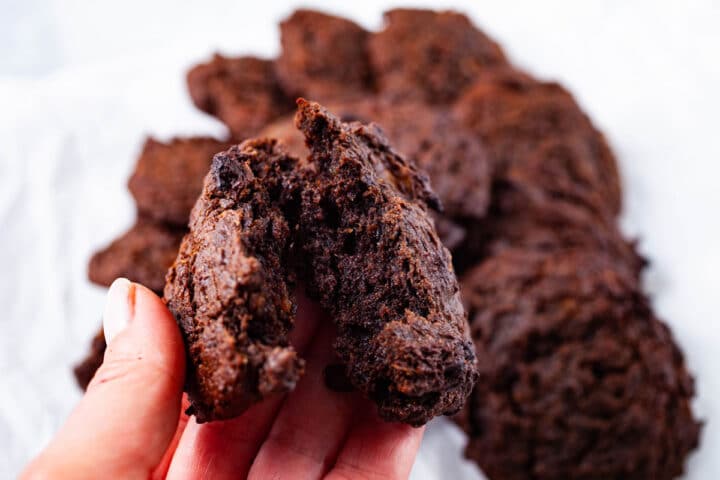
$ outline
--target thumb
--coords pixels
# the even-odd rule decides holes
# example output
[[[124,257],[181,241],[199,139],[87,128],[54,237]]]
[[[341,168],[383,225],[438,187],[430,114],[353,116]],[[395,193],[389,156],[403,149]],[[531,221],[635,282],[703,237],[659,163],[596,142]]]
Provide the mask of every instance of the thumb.
[[[103,321],[106,339],[108,344],[103,363],[88,387],[86,394],[52,442],[25,473],[28,478],[147,478],[161,459],[173,437],[179,419],[185,363],[184,348],[179,330],[173,317],[159,298],[147,288],[124,279],[117,279],[109,290]]]

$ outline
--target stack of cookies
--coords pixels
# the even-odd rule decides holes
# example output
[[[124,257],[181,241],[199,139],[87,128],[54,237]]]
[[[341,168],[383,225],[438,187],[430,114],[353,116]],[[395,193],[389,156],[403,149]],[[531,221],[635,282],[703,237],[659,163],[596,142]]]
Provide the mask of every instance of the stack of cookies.
[[[282,52],[277,59],[215,57],[188,72],[189,93],[196,106],[227,125],[229,139],[189,138],[168,142],[147,141],[129,183],[138,211],[137,225],[90,260],[89,279],[103,286],[122,275],[162,293],[166,273],[176,256],[214,154],[251,137],[274,138],[294,157],[307,157],[311,143],[292,123],[297,96],[323,103],[343,121],[377,125],[397,153],[427,175],[442,208],[428,210],[441,241],[451,251],[477,359],[478,380],[462,411],[454,417],[469,435],[467,453],[491,479],[671,479],[681,474],[686,456],[697,446],[701,426],[692,416],[693,381],[668,328],[655,316],[639,282],[645,261],[617,229],[622,196],[616,161],[605,140],[566,89],[556,83],[541,81],[512,66],[500,47],[459,13],[400,9],[386,13],[384,30],[372,33],[348,20],[302,9],[281,23]],[[98,334],[91,355],[76,371],[80,383],[85,386],[101,361],[104,343]]]

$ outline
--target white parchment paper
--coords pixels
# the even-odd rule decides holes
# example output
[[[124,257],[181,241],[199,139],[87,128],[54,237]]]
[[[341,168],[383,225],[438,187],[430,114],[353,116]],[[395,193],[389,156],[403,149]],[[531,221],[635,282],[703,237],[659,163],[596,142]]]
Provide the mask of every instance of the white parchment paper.
[[[32,0],[1,11],[0,20],[0,251],[0,478],[12,478],[47,442],[79,398],[70,370],[99,324],[104,292],[86,281],[86,264],[91,252],[107,243],[131,224],[135,213],[125,183],[146,133],[166,139],[173,135],[222,134],[223,126],[193,109],[185,92],[183,75],[187,67],[218,49],[231,54],[250,52],[271,55],[277,47],[276,21],[293,9],[285,3],[269,1],[257,6],[223,0],[190,6],[181,2],[99,2]],[[701,448],[689,461],[687,479],[720,479],[720,374],[719,274],[720,270],[720,146],[717,119],[720,108],[720,13],[711,1],[697,2],[465,2],[454,3],[500,40],[516,61],[542,77],[560,79],[576,93],[580,102],[609,137],[620,160],[625,186],[624,231],[641,239],[640,247],[653,263],[645,280],[659,314],[670,324],[697,379],[696,413],[706,421]],[[464,441],[459,431],[443,419],[431,423],[413,472],[412,479],[483,478],[476,467],[460,459]],[[352,17],[370,27],[378,27],[385,2],[367,1],[341,7],[328,1],[312,3]]]

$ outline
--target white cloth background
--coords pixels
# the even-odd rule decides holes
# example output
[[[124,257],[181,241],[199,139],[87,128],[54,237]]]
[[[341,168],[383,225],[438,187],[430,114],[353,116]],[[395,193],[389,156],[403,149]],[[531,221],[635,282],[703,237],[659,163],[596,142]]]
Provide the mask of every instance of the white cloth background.
[[[12,477],[48,441],[79,397],[69,367],[82,355],[99,322],[104,292],[86,281],[86,263],[92,251],[105,244],[131,224],[134,211],[125,183],[145,134],[167,138],[176,134],[222,133],[221,125],[192,108],[184,87],[184,70],[213,52],[274,54],[278,48],[276,21],[289,13],[293,6],[276,2],[145,0],[98,2],[74,0],[0,0],[0,306],[0,478]],[[640,248],[653,262],[645,280],[658,312],[672,327],[697,380],[696,413],[706,421],[701,449],[690,458],[687,479],[720,479],[720,374],[719,292],[720,249],[720,149],[717,119],[720,108],[720,8],[712,0],[692,2],[660,1],[605,1],[483,2],[459,0],[452,5],[467,12],[503,44],[514,61],[542,77],[557,79],[567,85],[601,128],[607,133],[620,160],[625,186],[624,231],[641,238]],[[442,419],[431,424],[413,473],[413,479],[482,478],[476,467],[460,460],[463,439],[458,430]],[[371,0],[360,2],[313,2],[309,4],[350,16],[368,27],[380,26],[380,12],[393,4]]]

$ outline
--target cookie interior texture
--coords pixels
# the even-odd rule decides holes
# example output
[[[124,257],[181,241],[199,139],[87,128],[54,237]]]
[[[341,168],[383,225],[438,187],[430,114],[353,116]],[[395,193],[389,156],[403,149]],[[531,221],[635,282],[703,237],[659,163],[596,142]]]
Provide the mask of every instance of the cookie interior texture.
[[[475,358],[449,253],[437,236],[426,208],[439,208],[439,202],[423,174],[393,150],[378,129],[358,123],[344,124],[317,104],[300,101],[296,124],[305,136],[310,153],[307,169],[303,169],[303,185],[299,224],[298,252],[305,261],[299,266],[309,293],[329,311],[337,327],[336,352],[346,367],[346,374],[352,384],[376,402],[382,418],[421,426],[436,415],[454,413],[462,406],[475,380]]]
[[[309,293],[331,313],[339,332],[334,347],[351,384],[377,403],[381,417],[420,426],[436,415],[457,413],[470,392],[476,376],[475,358],[449,253],[438,238],[426,208],[439,208],[439,201],[415,166],[394,152],[377,129],[357,123],[345,124],[317,104],[300,99],[295,123],[305,136],[310,155],[301,162],[288,155],[275,140],[249,140],[215,157],[202,194],[191,216],[190,231],[168,276],[165,297],[184,334],[190,357],[188,388],[192,411],[200,422],[230,418],[244,411],[251,403],[269,395],[292,389],[302,371],[302,362],[286,343],[296,307],[289,293],[295,271],[301,275]]]
[[[196,416],[198,422],[231,418],[238,415],[254,402],[271,394],[291,390],[303,372],[303,362],[288,343],[287,335],[293,323],[295,306],[291,293],[291,280],[285,264],[290,240],[290,226],[280,208],[286,180],[295,168],[296,160],[288,156],[270,139],[245,142],[215,156],[202,193],[191,215],[189,234],[183,239],[177,259],[168,273],[165,297],[168,307],[178,320],[189,354],[187,388],[191,405],[188,413]]]
[[[291,116],[296,95],[322,101],[346,121],[376,122],[396,149],[426,172],[446,210],[431,213],[443,242],[451,251],[471,313],[470,322],[482,376],[464,409],[456,417],[470,437],[467,453],[491,479],[540,479],[673,478],[682,471],[685,458],[699,440],[698,422],[691,415],[692,380],[670,332],[654,315],[639,285],[645,261],[619,232],[616,217],[622,206],[621,182],[615,158],[606,141],[568,91],[556,83],[540,80],[514,67],[501,48],[460,13],[398,8],[387,13],[382,31],[372,33],[347,20],[307,9],[294,14],[281,24],[282,52],[277,60],[217,56],[189,72],[188,85],[194,104],[226,124],[234,142],[255,135],[277,138],[292,155],[303,159],[310,153]],[[118,243],[103,263],[162,280],[166,266],[153,255],[140,255],[136,237]],[[151,234],[141,240],[148,250],[163,250],[166,236]],[[168,219],[159,207],[152,222],[164,229]],[[90,274],[98,283],[110,283],[109,268],[104,275]],[[568,366],[566,374],[556,375],[558,361]],[[187,176],[186,183],[199,185],[200,178]],[[608,352],[617,353],[617,359],[603,356]]]

